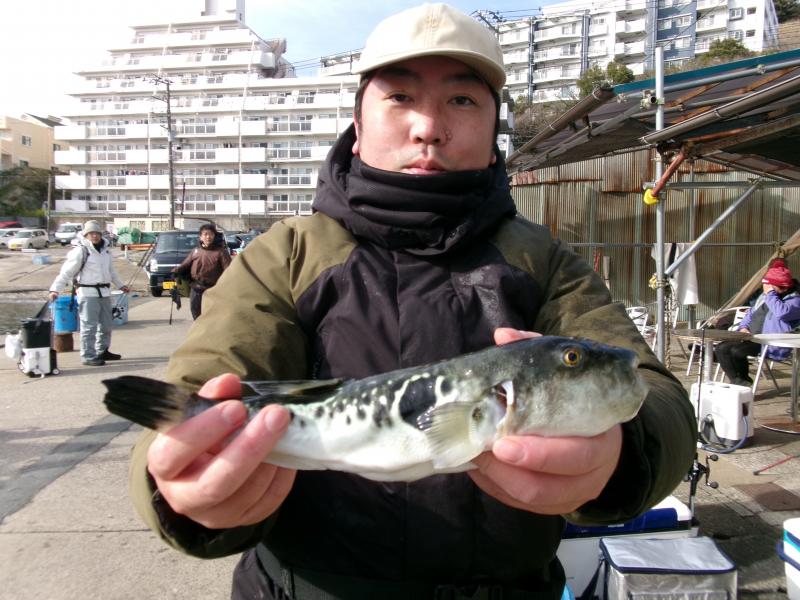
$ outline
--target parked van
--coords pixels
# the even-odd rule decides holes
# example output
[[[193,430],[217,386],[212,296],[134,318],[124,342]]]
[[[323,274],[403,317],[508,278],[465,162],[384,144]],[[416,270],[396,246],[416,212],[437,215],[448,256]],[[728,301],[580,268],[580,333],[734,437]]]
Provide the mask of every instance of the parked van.
[[[158,297],[162,295],[164,288],[164,282],[175,280],[171,270],[178,266],[197,245],[199,238],[198,231],[172,231],[159,232],[152,256],[145,268],[149,278],[149,290],[153,296]]]
[[[57,229],[54,235],[56,242],[60,243],[63,246],[70,244],[71,240],[81,232],[82,228],[82,223],[62,223]]]

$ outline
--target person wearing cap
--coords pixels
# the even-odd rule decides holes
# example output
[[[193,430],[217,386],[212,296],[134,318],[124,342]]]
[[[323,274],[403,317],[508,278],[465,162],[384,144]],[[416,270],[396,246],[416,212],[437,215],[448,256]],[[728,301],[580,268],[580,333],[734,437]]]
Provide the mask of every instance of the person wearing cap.
[[[755,334],[788,333],[800,327],[800,288],[783,258],[777,258],[772,260],[762,279],[762,292],[737,327],[738,331]],[[722,342],[715,347],[715,356],[725,374],[733,384],[749,387],[753,385],[753,381],[749,374],[749,364],[748,357],[760,355],[763,345],[749,340]],[[766,357],[773,360],[786,360],[792,350],[787,348],[768,346]]]
[[[694,454],[696,427],[685,390],[655,358],[620,305],[613,303],[605,285],[585,262],[543,228],[516,215],[503,160],[495,143],[501,90],[505,80],[502,53],[493,34],[471,18],[444,4],[426,4],[388,17],[371,33],[361,57],[353,124],[333,146],[320,173],[312,216],[285,219],[260,236],[227,268],[223,281],[204,295],[203,314],[171,358],[166,379],[217,400],[241,398],[241,380],[352,379],[435,361],[540,333],[586,337],[635,349],[650,392],[638,417],[593,438],[508,437],[477,458],[470,472],[438,475],[411,482],[377,482],[343,472],[281,469],[268,463],[271,449],[291,419],[284,407],[270,405],[248,423],[241,403],[224,402],[164,434],[146,432],[134,448],[130,472],[132,500],[143,520],[166,542],[187,553],[208,558],[244,551],[233,578],[232,598],[561,598],[566,575],[555,556],[566,517],[578,523],[617,523],[632,518],[671,493],[688,471]]]
[[[71,285],[78,299],[81,347],[80,351],[82,364],[89,366],[101,366],[108,360],[119,360],[121,356],[110,351],[111,335],[113,325],[111,299],[111,283],[126,293],[130,290],[121,280],[114,267],[109,241],[102,237],[103,230],[97,221],[91,220],[86,222],[83,228],[81,242],[70,250],[57,276],[50,287],[49,298],[52,302],[57,298],[59,293]]]

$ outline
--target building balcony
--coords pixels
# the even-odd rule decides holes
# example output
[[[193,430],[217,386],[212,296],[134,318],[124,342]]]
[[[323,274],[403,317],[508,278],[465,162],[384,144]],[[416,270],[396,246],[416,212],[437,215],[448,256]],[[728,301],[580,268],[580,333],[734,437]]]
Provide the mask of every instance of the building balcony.
[[[645,41],[637,41],[639,42],[623,43],[616,43],[614,52],[615,58],[620,57],[631,57],[643,55],[645,54]]]
[[[535,63],[564,60],[577,60],[580,56],[579,50],[568,47],[556,47],[545,50],[534,52],[534,59]]]
[[[312,161],[325,161],[332,146],[312,146],[311,149],[311,155],[310,157]]]
[[[325,134],[338,136],[340,134],[353,123],[352,119],[348,118],[340,118],[338,119],[315,119],[311,121],[311,129],[309,133],[314,134]]]
[[[88,154],[86,151],[74,150],[67,150],[63,151],[54,151],[54,163],[58,165],[85,165],[88,161]]]
[[[55,211],[62,213],[73,213],[80,214],[80,218],[81,220],[85,219],[85,215],[88,211],[88,202],[84,200],[72,199],[57,199],[55,201]],[[60,189],[69,189],[67,188],[57,188]]]
[[[545,42],[549,40],[554,40],[565,41],[569,39],[579,39],[582,35],[582,27],[576,24],[575,27],[567,27],[562,25],[539,30],[534,32],[534,42]]]
[[[109,49],[113,52],[122,52],[139,51],[147,49],[160,49],[164,47],[205,47],[217,45],[227,45],[249,43],[252,39],[249,30],[245,29],[199,32],[177,32],[157,34],[152,33],[134,37],[129,42],[120,44]]]
[[[521,64],[528,64],[528,52],[526,51],[524,52],[517,52],[504,54],[503,59],[504,65],[507,67],[514,65]]]
[[[593,45],[589,46],[588,51],[588,56],[593,58],[605,56],[608,54],[607,49],[605,45],[601,45]]]
[[[620,20],[616,22],[615,32],[618,37],[622,37],[634,35],[643,35],[646,31],[646,19],[639,19],[635,20]]]
[[[579,96],[579,92],[576,87],[572,86],[558,88],[541,90],[535,90],[533,94],[533,101],[538,103],[541,102],[550,102],[564,100],[576,100]]]
[[[710,38],[701,39],[697,40],[694,48],[696,53],[704,53],[708,51],[712,43],[719,40],[724,39],[724,37],[714,37]]]
[[[727,9],[728,5],[728,0],[697,0],[697,10],[705,10],[718,7],[723,7]]]
[[[262,174],[221,174],[215,176],[216,182],[214,186],[217,189],[264,189],[267,185],[267,176]]]
[[[574,81],[580,77],[580,68],[575,68],[573,69],[547,69],[536,71],[534,73],[534,83],[543,82],[568,81]]]
[[[606,35],[609,31],[609,27],[606,23],[601,25],[591,25],[589,28],[589,36]]]
[[[697,33],[718,30],[727,30],[727,19],[723,17],[713,18],[706,17],[701,19],[696,22],[695,30]]]
[[[55,178],[55,184],[57,189],[70,190],[82,190],[88,188],[88,179],[85,175],[72,174],[68,175],[57,175]]]
[[[348,61],[325,66],[318,69],[318,73],[320,76],[324,76],[347,75],[352,73],[355,63]]]
[[[225,69],[255,65],[265,69],[274,69],[276,65],[276,56],[271,52],[264,52],[260,50],[251,51],[247,49],[228,53],[196,52],[187,52],[176,54],[133,57],[123,56],[114,56],[104,61],[98,66],[79,72],[80,75],[93,75],[101,73],[133,72],[137,71],[152,72],[175,69]]]
[[[85,140],[88,136],[88,128],[83,125],[68,125],[64,126],[57,126],[53,127],[54,137],[55,140],[62,140],[66,141],[77,140]]]
[[[502,47],[517,46],[523,45],[528,47],[530,40],[531,28],[529,23],[521,22],[516,22],[505,27],[501,24],[501,29],[498,40]]]
[[[625,0],[624,4],[620,5],[615,4],[614,6],[618,11],[623,12],[629,14],[641,13],[645,13],[648,7],[648,3],[635,0]]]

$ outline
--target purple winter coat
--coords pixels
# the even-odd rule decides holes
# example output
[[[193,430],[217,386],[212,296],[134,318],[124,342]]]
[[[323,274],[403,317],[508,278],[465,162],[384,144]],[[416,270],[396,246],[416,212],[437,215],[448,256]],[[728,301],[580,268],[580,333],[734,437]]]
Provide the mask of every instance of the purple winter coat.
[[[739,325],[739,329],[748,328],[754,311],[758,309],[762,304],[766,303],[768,312],[764,321],[762,333],[766,334],[775,333],[789,333],[800,325],[800,295],[795,289],[781,298],[776,291],[771,291],[758,297],[754,305],[747,313]],[[774,360],[785,360],[790,354],[792,349],[772,346],[768,346],[767,357]]]

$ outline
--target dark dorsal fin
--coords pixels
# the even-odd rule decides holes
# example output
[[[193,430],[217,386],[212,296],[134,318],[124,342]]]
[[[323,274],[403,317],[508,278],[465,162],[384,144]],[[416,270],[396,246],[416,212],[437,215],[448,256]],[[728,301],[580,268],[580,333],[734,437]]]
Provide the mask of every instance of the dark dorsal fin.
[[[330,379],[328,380],[297,380],[275,381],[242,381],[243,386],[249,387],[255,395],[244,394],[244,400],[248,401],[257,399],[273,403],[309,403],[323,400],[333,394],[343,384],[341,379]]]

